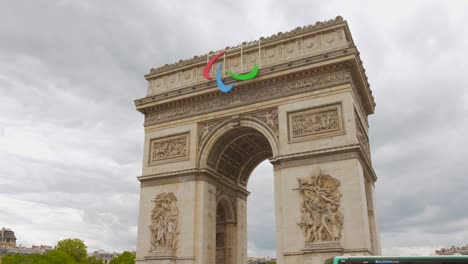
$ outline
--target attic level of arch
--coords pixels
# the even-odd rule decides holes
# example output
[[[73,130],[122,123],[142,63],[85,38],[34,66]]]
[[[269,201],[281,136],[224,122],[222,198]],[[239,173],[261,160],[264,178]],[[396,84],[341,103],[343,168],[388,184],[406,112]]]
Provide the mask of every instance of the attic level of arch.
[[[265,67],[261,67],[259,70],[258,76],[263,76],[269,74],[274,74],[286,70],[294,69],[309,64],[321,63],[330,59],[338,59],[346,56],[353,55],[359,56],[359,52],[355,46],[351,45],[351,46],[338,50],[328,52],[321,54],[306,57],[276,64]],[[170,90],[153,94],[149,94],[146,97],[134,100],[135,104],[142,104],[154,101],[155,100],[159,101],[168,99],[195,92],[208,90],[217,86],[216,81],[212,80],[211,81],[207,80],[205,82],[184,87]],[[362,62],[359,58],[359,64],[363,73],[365,74],[365,70]],[[235,80],[231,77],[227,76],[222,78],[227,82]],[[366,75],[364,80],[368,80]]]
[[[351,83],[359,104],[366,116],[374,112],[375,102],[357,49],[351,47],[352,51],[346,49],[289,62],[261,69],[256,79],[239,83],[231,92],[223,94],[219,91],[214,81],[187,88],[171,91],[166,93],[149,96],[134,101],[137,109],[145,115],[145,126],[153,125],[198,115],[209,112],[241,106],[256,102],[269,100],[316,90],[347,83]]]
[[[343,32],[351,44],[353,43],[352,37],[346,22],[341,16],[337,16],[336,18],[325,21],[318,21],[314,24],[301,27],[296,27],[295,29],[285,32],[279,32],[267,37],[262,37],[258,40],[250,41],[246,41],[233,47],[227,47],[224,49],[233,50],[237,50],[239,53],[243,47],[247,52],[250,49],[255,49],[261,42],[263,46],[274,45],[274,44],[285,40],[289,40],[297,38],[302,38],[306,35],[311,34],[322,34],[326,32],[332,31],[337,28],[344,28]],[[203,63],[206,57],[217,53],[220,51],[210,51],[209,53],[200,55],[189,59],[181,60],[175,63],[169,64],[156,68],[152,68],[149,73],[144,76],[148,79],[162,73],[166,73],[175,69],[178,69],[198,63]]]

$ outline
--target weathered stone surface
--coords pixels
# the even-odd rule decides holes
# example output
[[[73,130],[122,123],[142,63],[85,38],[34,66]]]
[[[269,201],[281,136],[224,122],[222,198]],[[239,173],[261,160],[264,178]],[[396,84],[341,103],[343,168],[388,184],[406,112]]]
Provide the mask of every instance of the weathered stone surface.
[[[254,168],[265,159],[270,159],[274,166],[276,235],[278,263],[321,263],[332,255],[353,254],[380,254],[378,227],[374,215],[374,184],[376,177],[370,162],[370,150],[368,138],[367,116],[373,113],[375,105],[362,64],[346,23],[341,17],[266,38],[229,49],[225,58],[221,58],[224,69],[239,73],[247,72],[256,62],[261,68],[256,79],[237,83],[233,90],[222,94],[213,81],[205,81],[200,75],[208,56],[202,56],[152,70],[146,77],[149,83],[148,96],[135,101],[136,109],[145,115],[145,131],[143,173],[138,178],[141,182],[140,211],[137,245],[137,264],[183,263],[190,264],[245,263],[247,258],[246,221],[249,176]]]

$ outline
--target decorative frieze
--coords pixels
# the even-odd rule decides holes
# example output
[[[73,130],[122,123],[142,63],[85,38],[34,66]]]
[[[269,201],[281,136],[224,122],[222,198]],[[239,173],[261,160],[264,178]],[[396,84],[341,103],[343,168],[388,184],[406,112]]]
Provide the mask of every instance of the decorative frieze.
[[[166,194],[165,192],[157,195],[155,199],[153,200],[154,206],[151,213],[151,224],[149,228],[151,232],[151,237],[150,244],[151,242],[150,253],[162,256],[169,256],[174,255],[177,248],[179,231],[178,230],[178,219],[179,211],[175,194],[171,192]]]
[[[293,190],[298,190],[301,196],[302,200],[300,209],[301,213],[301,219],[298,225],[303,231],[305,238],[306,247],[314,248],[314,244],[321,244],[329,242],[333,243],[339,241],[342,235],[342,231],[344,218],[340,210],[342,194],[339,190],[340,181],[327,174],[323,174],[318,167],[310,177],[301,178],[297,178],[299,187]]]
[[[362,123],[358,115],[355,110],[356,135],[360,145],[368,159],[371,160],[370,157],[370,151],[369,140]]]
[[[197,115],[249,104],[261,101],[269,100],[312,91],[329,86],[352,82],[352,78],[351,73],[346,69],[322,73],[313,75],[306,72],[297,75],[293,75],[272,81],[268,81],[262,83],[237,87],[228,93],[224,94],[218,93],[211,94],[203,98],[197,98],[188,101],[169,104],[154,108],[145,113],[145,126],[156,124]]]
[[[159,138],[150,139],[149,164],[152,165],[169,162],[174,162],[189,159],[189,133],[175,135]]]
[[[288,129],[289,143],[294,142],[313,139],[320,137],[326,137],[339,135],[344,133],[341,105],[339,102],[335,104],[300,110],[288,113]]]

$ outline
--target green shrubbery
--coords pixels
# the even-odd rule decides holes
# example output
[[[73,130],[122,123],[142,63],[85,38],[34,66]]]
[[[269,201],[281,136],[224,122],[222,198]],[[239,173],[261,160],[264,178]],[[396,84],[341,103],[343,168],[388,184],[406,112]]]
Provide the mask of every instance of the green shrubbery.
[[[118,257],[111,260],[110,264],[133,264],[135,263],[134,258],[135,260],[135,254],[130,252],[126,252],[128,251],[124,252],[119,256]]]
[[[103,264],[103,261],[93,256],[87,257],[87,248],[83,241],[79,239],[66,239],[58,242],[57,246],[52,250],[42,255],[40,254],[21,255],[17,254],[8,254],[0,259],[0,264]],[[118,257],[113,259],[110,263],[113,264],[134,264],[135,254],[130,252],[125,252]]]

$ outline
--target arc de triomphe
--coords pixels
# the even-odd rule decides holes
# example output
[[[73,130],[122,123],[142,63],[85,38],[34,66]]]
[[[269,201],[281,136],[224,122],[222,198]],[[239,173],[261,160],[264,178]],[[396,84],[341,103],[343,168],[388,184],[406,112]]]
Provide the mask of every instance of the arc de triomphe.
[[[202,73],[209,59],[213,58],[215,52],[151,70],[145,77],[148,81],[147,97],[135,100],[136,109],[145,115],[145,129],[143,171],[139,179],[141,187],[136,262],[140,264],[161,263],[194,264],[245,264],[247,257],[246,211],[248,197],[247,184],[252,170],[267,158],[273,163],[277,251],[277,264],[320,263],[326,258],[337,255],[359,255],[380,254],[378,231],[374,213],[374,184],[376,177],[371,162],[368,137],[368,116],[374,112],[375,104],[362,63],[346,22],[340,16],[332,20],[298,28],[291,31],[225,49],[226,53],[216,61],[209,75],[216,76],[217,65],[222,64],[222,81],[227,85],[235,80],[228,75],[228,71],[240,74],[248,73],[257,63],[259,70],[258,75],[251,80],[237,81],[234,88],[225,94],[220,91],[215,80],[205,80]]]

